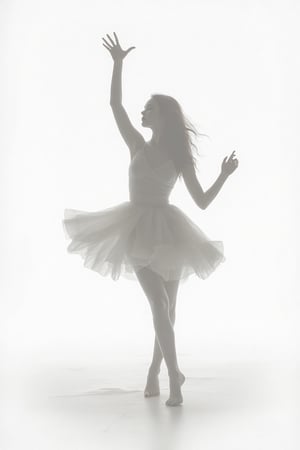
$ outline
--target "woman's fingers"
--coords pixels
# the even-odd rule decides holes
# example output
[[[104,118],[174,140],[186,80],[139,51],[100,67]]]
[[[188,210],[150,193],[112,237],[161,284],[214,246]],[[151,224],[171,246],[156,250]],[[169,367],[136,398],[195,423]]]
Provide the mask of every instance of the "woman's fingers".
[[[116,41],[116,42],[119,46],[119,41],[117,36],[115,32],[112,33],[114,34]]]
[[[235,152],[236,151],[233,151],[230,156],[229,159],[230,160],[232,160],[233,159],[235,155],[234,156]]]
[[[228,159],[227,163],[231,164],[232,162],[236,167],[238,163],[238,161],[235,155],[235,151],[233,151]]]
[[[112,40],[108,34],[106,34],[106,35],[111,42],[112,45],[115,46],[115,44],[113,40]]]
[[[222,168],[222,169],[225,173],[229,174],[233,173],[236,169],[238,165],[238,161],[236,157],[235,156],[235,151],[233,151],[229,157],[227,156],[223,159]]]
[[[131,50],[132,50],[136,48],[137,47],[133,47],[129,48],[126,52],[127,55]]]
[[[119,60],[123,60],[131,50],[137,48],[133,46],[127,49],[126,51],[121,48],[118,38],[115,32],[113,32],[116,42],[113,41],[109,34],[106,34],[108,40],[102,37],[103,43],[104,41],[103,46],[109,50],[114,60],[114,61]],[[110,42],[107,41],[109,40]]]
[[[103,37],[102,39],[106,44],[108,47],[109,48],[111,48],[111,44],[109,44]],[[103,43],[103,45],[104,45],[104,44]]]

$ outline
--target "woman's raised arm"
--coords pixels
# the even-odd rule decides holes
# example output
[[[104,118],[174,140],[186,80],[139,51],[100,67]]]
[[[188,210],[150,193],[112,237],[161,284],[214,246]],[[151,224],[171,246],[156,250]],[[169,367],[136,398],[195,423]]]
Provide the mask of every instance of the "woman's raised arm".
[[[106,39],[102,38],[105,43],[103,46],[108,49],[113,59],[114,63],[112,79],[111,87],[111,91],[110,104],[122,104],[122,89],[121,84],[122,68],[122,64],[123,60],[130,51],[136,47],[131,47],[125,51],[121,48],[116,32],[114,35],[116,40],[116,44],[107,33],[107,36],[110,41],[110,44]]]
[[[113,58],[114,63],[111,86],[111,91],[110,104],[119,130],[125,142],[130,149],[131,159],[134,157],[138,147],[142,145],[145,141],[143,136],[135,128],[132,124],[125,109],[122,104],[122,71],[123,59],[129,52],[129,51],[136,47],[132,47],[125,51],[121,49],[118,39],[115,33],[114,33],[116,40],[116,45],[112,40],[108,35],[107,35],[111,42],[110,45],[103,37],[103,41],[107,44],[103,44],[110,52]]]

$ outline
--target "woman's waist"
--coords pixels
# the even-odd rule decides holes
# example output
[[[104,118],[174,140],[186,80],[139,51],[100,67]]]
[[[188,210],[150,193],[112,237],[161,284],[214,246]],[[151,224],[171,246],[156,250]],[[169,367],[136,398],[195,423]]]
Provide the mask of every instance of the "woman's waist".
[[[130,202],[134,204],[141,205],[161,206],[166,206],[170,204],[168,199],[154,198],[146,198],[131,196],[130,198]]]

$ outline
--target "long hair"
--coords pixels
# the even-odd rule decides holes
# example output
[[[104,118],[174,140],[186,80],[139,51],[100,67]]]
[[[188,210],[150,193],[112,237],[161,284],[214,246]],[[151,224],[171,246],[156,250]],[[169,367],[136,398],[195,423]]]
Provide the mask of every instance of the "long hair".
[[[184,165],[188,163],[192,164],[197,171],[196,158],[192,150],[192,146],[197,152],[197,148],[192,139],[191,132],[194,136],[206,135],[199,132],[191,122],[184,114],[180,105],[173,97],[161,94],[152,94],[151,98],[158,103],[160,113],[164,124],[160,138],[160,141],[162,145],[166,150],[170,158],[173,161],[178,173],[178,177],[182,179],[182,170]]]

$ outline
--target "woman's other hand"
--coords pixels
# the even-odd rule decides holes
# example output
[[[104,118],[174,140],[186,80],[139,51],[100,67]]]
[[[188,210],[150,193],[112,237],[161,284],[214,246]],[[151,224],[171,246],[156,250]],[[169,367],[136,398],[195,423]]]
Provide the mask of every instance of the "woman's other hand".
[[[113,32],[113,33],[115,37],[116,43],[112,40],[108,34],[106,35],[110,41],[110,44],[106,39],[102,38],[105,43],[105,44],[102,45],[107,48],[109,51],[114,61],[122,61],[132,49],[137,48],[135,47],[131,47],[125,51],[121,47],[117,36],[115,32]]]
[[[224,159],[222,163],[221,171],[224,175],[228,176],[234,172],[238,166],[238,161],[236,157],[235,156],[235,152],[234,150],[228,159],[227,155]]]

